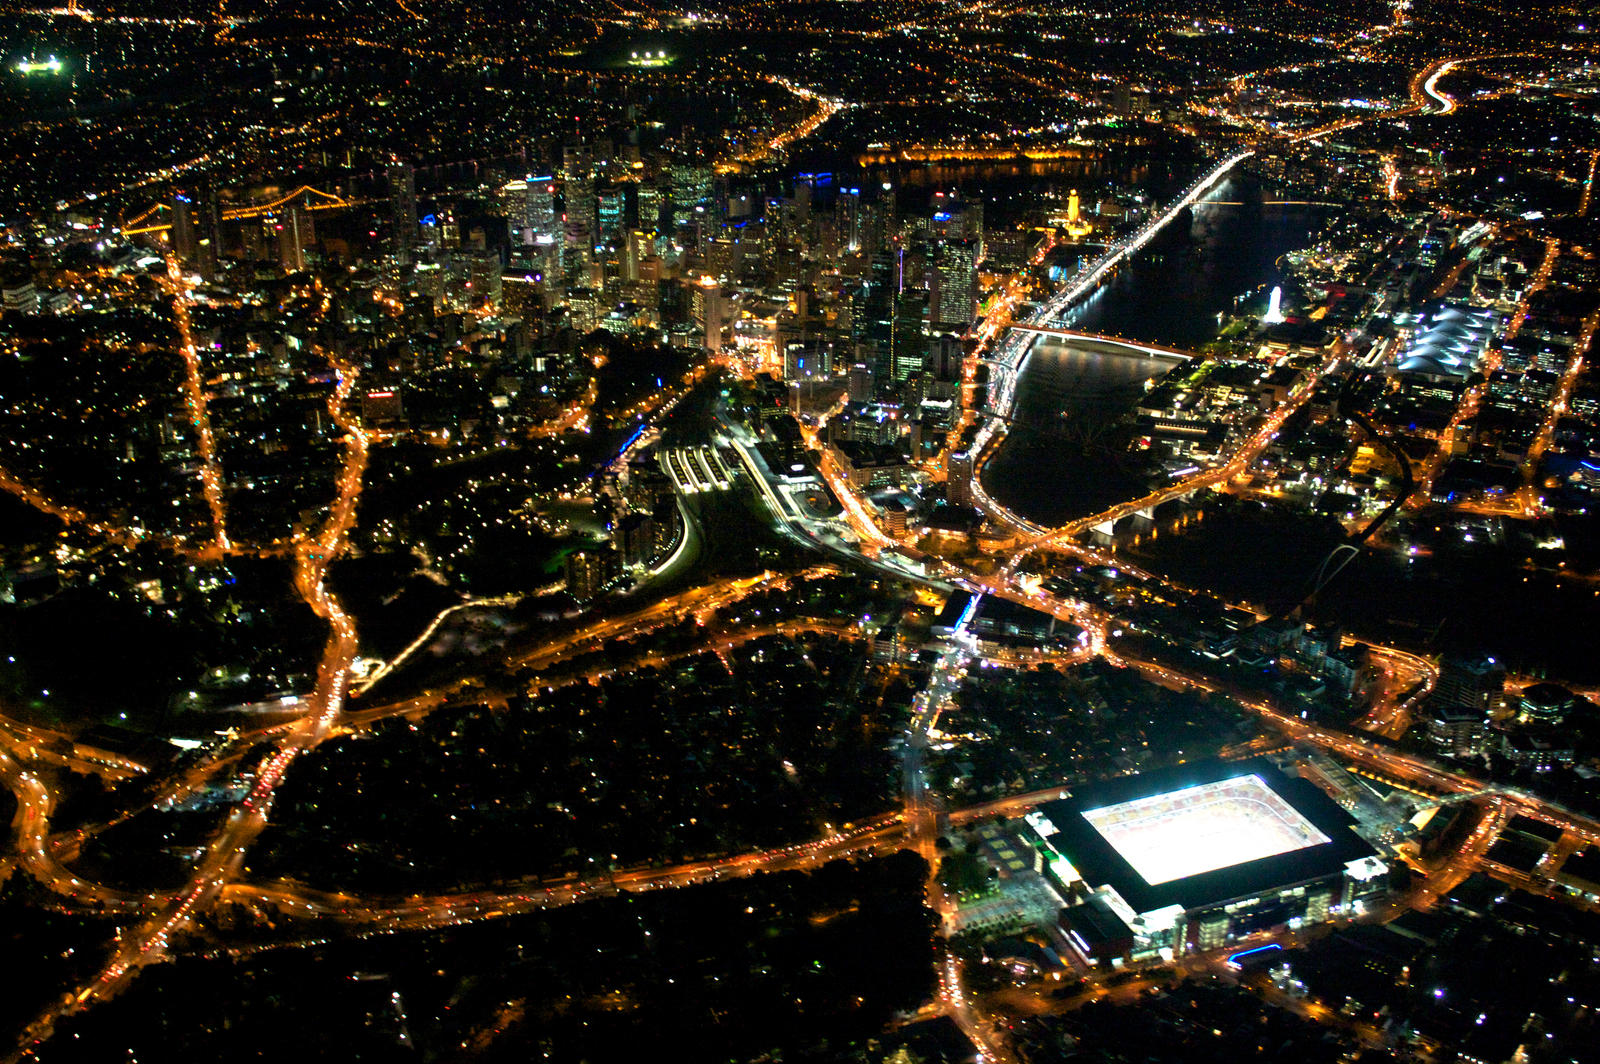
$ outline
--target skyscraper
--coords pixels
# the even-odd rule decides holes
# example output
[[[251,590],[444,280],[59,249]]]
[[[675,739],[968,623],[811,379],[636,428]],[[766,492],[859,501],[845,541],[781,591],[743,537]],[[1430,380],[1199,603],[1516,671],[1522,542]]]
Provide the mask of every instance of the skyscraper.
[[[418,237],[418,216],[414,172],[409,164],[397,158],[389,163],[387,170],[391,215],[392,256],[399,264],[406,265],[411,262],[411,246]]]
[[[968,450],[949,454],[947,461],[947,484],[946,493],[947,501],[953,506],[971,508],[974,504],[972,481],[974,473],[974,457]]]
[[[928,292],[918,289],[907,288],[896,297],[891,332],[890,372],[892,381],[901,382],[922,371],[927,352],[927,332]]]
[[[600,238],[607,241],[615,239],[622,234],[627,225],[627,199],[625,186],[611,185],[598,190],[596,197],[596,206],[598,230]]]
[[[597,241],[597,217],[594,178],[594,155],[592,147],[584,142],[564,146],[561,175],[563,182],[563,202],[565,218],[564,242],[566,247],[575,253],[574,261],[580,265],[587,264]]]
[[[173,193],[172,216],[169,232],[169,241],[172,252],[183,262],[188,263],[193,260],[197,245],[192,199],[187,192],[178,191]]]
[[[940,326],[960,329],[968,325],[976,312],[977,298],[977,251],[975,242],[970,239],[953,239],[940,242],[933,274],[935,283],[932,320]]]
[[[219,272],[219,260],[223,251],[222,216],[216,184],[210,177],[202,178],[194,200],[194,209],[196,232],[196,269],[206,280],[215,280]]]
[[[537,242],[539,236],[558,236],[557,218],[554,198],[554,178],[549,176],[540,177],[528,176],[526,183],[524,213],[524,222],[527,229],[531,230],[532,241]]]
[[[185,267],[208,280],[216,279],[219,253],[221,249],[221,228],[220,213],[214,184],[208,178],[196,187],[175,189],[172,194],[172,211],[169,234],[170,247]]]
[[[695,208],[711,197],[713,174],[711,166],[691,163],[675,163],[670,167],[671,191],[670,200],[675,222],[681,225],[691,217]]]
[[[859,188],[841,188],[835,204],[836,220],[840,240],[846,252],[855,252],[861,250],[863,245],[861,198]]]
[[[299,204],[288,208],[274,226],[278,241],[280,266],[288,273],[296,273],[305,269],[304,249],[315,241],[310,215]]]
[[[565,212],[565,245],[585,261],[592,255],[597,237],[597,216],[594,186],[591,178],[584,176],[566,180],[564,200]]]
[[[647,231],[658,231],[666,224],[666,212],[669,200],[665,190],[656,184],[646,183],[637,188],[637,204],[638,228]]]
[[[892,380],[892,334],[896,300],[899,290],[898,249],[884,249],[873,256],[870,277],[864,288],[861,301],[861,312],[857,320],[860,341],[864,347],[870,345],[872,377],[881,388]]]

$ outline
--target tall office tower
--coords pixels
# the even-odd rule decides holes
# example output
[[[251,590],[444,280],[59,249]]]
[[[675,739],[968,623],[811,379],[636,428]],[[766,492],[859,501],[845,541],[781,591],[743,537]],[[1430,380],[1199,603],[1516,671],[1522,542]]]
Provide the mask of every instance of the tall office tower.
[[[188,192],[176,190],[173,194],[172,215],[169,232],[169,241],[172,252],[185,264],[192,262],[197,248],[197,238],[194,215],[194,206]]]
[[[629,232],[623,246],[622,267],[624,281],[635,282],[641,280],[641,265],[655,256],[655,243],[653,233],[637,229]]]
[[[1067,218],[1065,228],[1074,239],[1081,238],[1089,233],[1093,227],[1082,217],[1082,209],[1078,191],[1072,188],[1069,194]]]
[[[977,255],[975,243],[971,239],[943,240],[936,251],[936,258],[933,272],[934,294],[932,318],[935,324],[946,328],[963,329],[971,322],[977,308]]]
[[[586,262],[593,252],[597,239],[597,216],[593,179],[586,177],[567,179],[564,194],[565,220],[564,236],[566,247],[576,255],[579,261]]]
[[[194,205],[196,233],[196,269],[206,280],[215,280],[219,273],[219,262],[223,249],[222,217],[217,188],[213,179],[208,176],[203,178],[197,190]]]
[[[627,227],[627,191],[624,186],[613,185],[598,189],[596,196],[596,209],[599,238],[603,241],[613,240],[621,236]]]
[[[949,454],[947,461],[947,478],[946,499],[953,506],[972,508],[974,503],[972,484],[974,473],[974,457],[968,450]]]
[[[974,242],[977,261],[981,262],[984,257],[984,203],[980,200],[965,201],[962,214],[961,236]]]
[[[221,229],[220,214],[214,185],[208,180],[193,188],[175,189],[172,194],[172,214],[169,235],[170,247],[186,268],[209,280],[216,279],[219,253],[221,249]]]
[[[711,197],[714,173],[709,165],[675,162],[670,168],[671,192],[670,196],[674,223],[681,224],[687,222],[695,214],[695,209]]]
[[[563,148],[561,171],[559,176],[565,181],[592,179],[594,171],[594,154],[592,146],[581,141],[567,144]]]
[[[880,246],[886,248],[897,242],[899,237],[899,224],[896,195],[892,184],[884,181],[878,203],[879,240]]]
[[[693,286],[691,314],[703,325],[705,348],[714,353],[719,352],[727,341],[735,310],[717,283],[703,283]]]
[[[392,256],[396,262],[407,266],[412,260],[412,245],[418,237],[418,215],[414,173],[410,165],[397,157],[388,164],[387,169],[391,215]]]
[[[240,230],[241,254],[246,262],[259,262],[267,257],[267,235],[264,221],[258,217],[244,220]]]
[[[869,402],[873,397],[873,377],[871,368],[867,365],[857,363],[850,368],[847,378],[847,397],[850,403]]]
[[[315,240],[310,215],[300,205],[293,205],[276,221],[274,229],[278,242],[280,266],[289,274],[303,271],[306,265],[304,251]]]
[[[41,301],[31,273],[24,271],[14,271],[0,279],[0,306],[6,310],[26,314],[35,314],[39,312]]]
[[[843,250],[854,253],[863,249],[861,197],[859,188],[841,188],[835,203],[835,224]]]
[[[890,371],[893,382],[904,382],[922,370],[927,355],[927,328],[928,294],[925,290],[908,288],[897,295],[891,333]]]
[[[1460,658],[1448,657],[1442,660],[1439,676],[1429,700],[1431,704],[1443,706],[1465,706],[1484,712],[1490,712],[1500,708],[1504,700],[1506,667],[1489,658]]]
[[[580,601],[586,601],[596,596],[613,580],[622,573],[622,556],[614,549],[608,546],[576,551],[568,555],[564,565],[568,593]]]
[[[475,307],[486,307],[497,312],[502,305],[503,282],[500,264],[498,256],[485,253],[475,253],[469,261],[468,287],[470,304]]]
[[[594,148],[585,142],[565,145],[560,176],[563,180],[563,202],[565,218],[564,239],[565,246],[575,253],[573,261],[580,266],[587,264],[597,239],[597,225],[594,180]]]
[[[734,239],[715,238],[706,241],[703,250],[705,273],[720,280],[731,280],[736,278],[743,264],[746,248],[741,241]]]
[[[879,387],[885,387],[892,379],[892,334],[896,299],[899,293],[898,254],[884,249],[873,256],[869,278],[864,286],[858,323],[858,340],[872,348],[871,373]]]
[[[539,236],[555,236],[560,232],[555,208],[553,176],[529,176],[526,181],[524,212],[524,225],[531,233],[532,242],[536,242]]]
[[[809,223],[811,215],[811,206],[815,188],[818,183],[818,177],[814,174],[808,174],[799,176],[794,185],[794,193],[793,200],[797,224],[803,226]]]
[[[654,182],[648,182],[638,188],[637,197],[638,228],[647,232],[654,231],[661,231],[667,223],[667,210],[669,199],[666,190]]]
[[[964,369],[966,354],[962,341],[959,337],[947,333],[933,338],[930,342],[928,361],[924,368],[935,380],[948,383],[956,383],[961,381]]]

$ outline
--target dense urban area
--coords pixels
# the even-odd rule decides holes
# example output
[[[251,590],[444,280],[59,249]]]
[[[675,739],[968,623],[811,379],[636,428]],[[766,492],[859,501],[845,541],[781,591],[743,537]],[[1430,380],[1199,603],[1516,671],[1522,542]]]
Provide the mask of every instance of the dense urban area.
[[[0,1001],[0,1061],[693,1061],[906,1064],[1210,1061],[1514,1064],[1600,1063],[1600,576],[1600,380],[1587,361],[1600,315],[1600,9],[1582,0],[833,0],[486,4],[478,0],[17,0],[0,20],[0,691],[0,936],[17,980]]]

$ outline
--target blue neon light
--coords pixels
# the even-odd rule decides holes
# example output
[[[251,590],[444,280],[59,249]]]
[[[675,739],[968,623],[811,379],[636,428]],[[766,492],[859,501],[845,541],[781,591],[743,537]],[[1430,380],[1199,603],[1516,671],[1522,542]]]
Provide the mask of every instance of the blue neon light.
[[[1228,956],[1228,964],[1238,965],[1240,959],[1264,952],[1280,951],[1284,948],[1275,942],[1243,951]]]

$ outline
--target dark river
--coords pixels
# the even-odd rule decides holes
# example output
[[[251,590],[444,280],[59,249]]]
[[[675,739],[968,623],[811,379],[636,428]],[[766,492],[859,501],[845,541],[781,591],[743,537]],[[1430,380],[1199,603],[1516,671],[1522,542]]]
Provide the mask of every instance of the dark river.
[[[1072,324],[1084,330],[1193,350],[1216,337],[1219,313],[1234,309],[1237,298],[1248,293],[1264,306],[1264,291],[1286,280],[1275,262],[1286,252],[1310,244],[1327,215],[1326,209],[1262,204],[1278,196],[1248,180],[1227,181],[1211,197],[1218,205],[1197,204],[1188,222],[1181,216],[1075,312]],[[1137,457],[1128,455],[1117,432],[1118,422],[1133,407],[1147,379],[1168,370],[1169,363],[1114,354],[1082,343],[1041,342],[1034,347],[1019,384],[1012,429],[982,473],[985,488],[1000,502],[1030,520],[1053,525],[1103,508],[1144,489]],[[1061,261],[1070,270],[1077,260],[1076,251]]]

